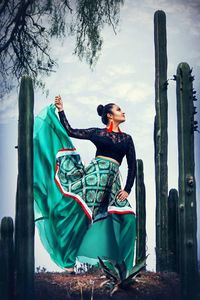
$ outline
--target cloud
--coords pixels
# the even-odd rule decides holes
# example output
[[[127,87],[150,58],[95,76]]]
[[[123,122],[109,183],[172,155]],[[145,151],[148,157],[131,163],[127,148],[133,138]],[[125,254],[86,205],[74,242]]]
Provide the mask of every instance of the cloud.
[[[18,110],[18,96],[17,91],[15,88],[12,93],[10,95],[6,95],[1,101],[0,112],[0,124],[3,124],[10,123],[8,122],[17,118]]]
[[[132,75],[136,73],[136,68],[135,70],[134,66],[128,65],[129,64],[119,62],[119,64],[117,65],[112,65],[107,67],[105,73],[106,71],[106,75],[113,78],[113,77],[115,78],[119,76],[126,75]]]

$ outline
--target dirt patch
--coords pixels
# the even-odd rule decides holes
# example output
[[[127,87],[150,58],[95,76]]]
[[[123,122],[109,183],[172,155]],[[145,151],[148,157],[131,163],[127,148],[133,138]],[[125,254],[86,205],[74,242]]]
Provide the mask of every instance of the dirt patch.
[[[64,272],[60,273],[56,272],[52,273],[51,272],[35,273],[35,300],[45,300],[49,298],[58,300],[77,299],[81,300],[88,299],[98,300],[115,299],[132,300],[136,299],[145,300],[171,300],[173,299],[180,300],[180,281],[178,276],[176,273],[168,272],[157,272],[143,271],[137,276],[137,280],[129,289],[117,291],[111,298],[110,291],[104,287],[100,287],[100,284],[107,279],[100,269],[96,274],[87,274],[65,275]]]

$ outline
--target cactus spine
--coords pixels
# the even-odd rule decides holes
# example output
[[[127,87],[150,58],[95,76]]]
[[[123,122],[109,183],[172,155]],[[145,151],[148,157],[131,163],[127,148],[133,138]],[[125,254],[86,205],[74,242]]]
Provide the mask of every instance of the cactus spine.
[[[167,154],[168,138],[167,127],[168,129],[168,113],[167,90],[167,65],[166,32],[166,16],[164,12],[159,10],[154,13],[154,32],[155,54],[155,102],[156,114],[154,126],[154,135],[155,157],[154,155],[155,163],[155,172],[156,194],[156,271],[163,271],[168,269],[168,230],[167,226],[168,222],[168,182]]]
[[[136,191],[135,189],[136,195],[136,217],[137,215],[136,224],[136,229],[137,235],[136,233],[137,238],[136,249],[136,265],[141,260],[145,259],[146,255],[146,212],[145,201],[146,195],[144,181],[143,166],[143,162],[141,159],[137,159],[136,162]]]
[[[193,86],[192,82],[194,78],[191,74],[190,66],[186,63],[180,63],[177,68],[176,81],[177,105],[177,116],[178,138],[178,152],[179,174],[178,182],[179,190],[179,206],[178,204],[179,212],[179,243],[180,249],[179,256],[180,274],[182,286],[183,299],[192,299],[196,293],[198,275],[197,252],[197,227],[196,204],[196,185],[194,171],[195,166],[194,159],[194,122],[193,91]]]
[[[17,186],[16,207],[15,230],[15,245],[16,273],[16,293],[17,299],[24,300],[30,300],[34,298],[34,223],[33,196],[33,112],[34,96],[33,92],[32,79],[27,76],[23,76],[21,80],[19,99],[19,111],[18,134],[18,179]]]
[[[13,223],[13,219],[10,217],[4,217],[1,222],[1,228],[0,249],[0,266],[1,264],[0,271],[0,293],[1,297],[5,300],[9,300],[13,299],[14,295],[14,253],[13,232],[14,228]]]

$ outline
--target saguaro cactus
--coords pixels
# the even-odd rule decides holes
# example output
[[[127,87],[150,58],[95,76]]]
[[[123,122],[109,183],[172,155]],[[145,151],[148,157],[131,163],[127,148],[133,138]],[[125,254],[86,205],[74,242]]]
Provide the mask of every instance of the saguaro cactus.
[[[182,286],[183,299],[195,299],[196,290],[197,290],[198,271],[197,254],[197,227],[196,204],[196,185],[194,171],[195,166],[194,159],[194,121],[193,90],[193,86],[192,82],[194,78],[191,74],[190,66],[186,63],[180,63],[177,68],[176,81],[177,105],[177,116],[178,138],[178,152],[179,174],[178,182],[179,190],[179,206],[178,204],[179,212],[179,244],[180,248],[179,255],[180,274]]]
[[[169,191],[168,204],[168,241],[169,261],[169,271],[179,272],[179,264],[178,259],[179,255],[178,232],[178,192],[176,189],[172,189]]]
[[[18,134],[18,179],[17,186],[16,207],[15,230],[15,248],[16,270],[16,293],[17,299],[24,300],[30,300],[34,298],[34,221],[33,198],[33,110],[34,98],[32,82],[31,78],[27,76],[22,76],[19,97],[19,111]]]
[[[136,249],[136,259],[135,263],[137,264],[141,260],[145,259],[146,255],[146,205],[145,207],[146,194],[144,182],[143,166],[143,162],[141,159],[137,159],[136,162],[136,170],[137,168],[136,175],[136,204],[136,213],[137,217],[136,222],[136,229],[137,235],[136,233],[137,238]]]
[[[14,253],[13,232],[14,227],[13,224],[13,219],[10,217],[4,217],[1,222],[1,229],[0,234],[1,232],[0,243],[0,298],[5,300],[9,300],[13,299],[14,293]]]
[[[168,222],[168,211],[167,207],[168,203],[168,177],[167,158],[168,134],[167,130],[168,126],[168,120],[167,83],[167,65],[166,32],[166,16],[164,12],[159,10],[154,13],[154,32],[155,54],[155,102],[156,114],[154,126],[155,163],[156,200],[156,271],[163,271],[168,269],[168,230],[167,226]]]

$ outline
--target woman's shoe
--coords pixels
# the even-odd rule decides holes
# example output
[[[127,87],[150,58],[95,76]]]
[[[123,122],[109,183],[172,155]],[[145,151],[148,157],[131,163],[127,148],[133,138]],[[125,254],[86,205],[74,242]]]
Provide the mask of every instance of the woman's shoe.
[[[73,268],[65,268],[63,274],[68,275],[75,275],[76,274]]]

